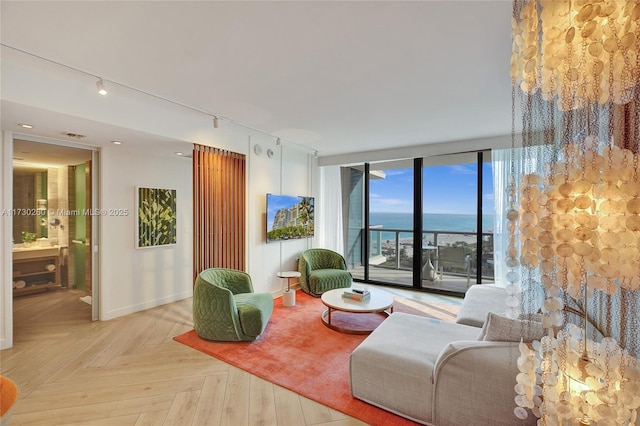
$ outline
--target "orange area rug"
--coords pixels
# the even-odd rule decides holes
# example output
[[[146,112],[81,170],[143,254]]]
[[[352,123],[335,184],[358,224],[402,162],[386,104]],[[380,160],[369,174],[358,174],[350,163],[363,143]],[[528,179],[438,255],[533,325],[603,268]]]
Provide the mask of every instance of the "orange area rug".
[[[283,307],[281,298],[275,299],[274,312],[263,334],[255,342],[214,342],[201,339],[194,330],[175,337],[177,341],[292,391],[372,425],[415,425],[416,423],[361,401],[351,396],[349,381],[349,355],[366,336],[345,334],[330,329],[323,324],[320,318],[321,314],[326,308],[319,299],[298,291],[295,307]],[[393,312],[404,312],[454,322],[458,310],[457,306],[442,304],[428,304],[411,300],[395,298]],[[346,314],[334,311],[331,322],[337,325],[343,320],[359,327],[373,327],[385,318],[380,314]]]

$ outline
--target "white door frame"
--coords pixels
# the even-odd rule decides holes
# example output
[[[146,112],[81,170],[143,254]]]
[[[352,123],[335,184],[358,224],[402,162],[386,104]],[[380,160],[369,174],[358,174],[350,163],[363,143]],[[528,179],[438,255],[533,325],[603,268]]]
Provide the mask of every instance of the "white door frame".
[[[91,251],[92,261],[91,282],[92,308],[91,321],[99,321],[99,302],[100,298],[99,285],[99,242],[100,244],[99,225],[100,215],[94,215],[92,220],[91,239]],[[92,196],[91,205],[94,210],[100,208],[99,202],[98,185],[100,166],[99,150],[95,149],[92,152],[91,175],[92,189]]]
[[[12,276],[13,269],[12,248],[12,228],[13,222],[9,212],[13,205],[13,139],[22,139],[30,141],[76,148],[91,151],[92,159],[92,209],[99,208],[99,148],[63,141],[4,131],[2,137],[2,163],[0,167],[3,182],[1,207],[3,215],[2,225],[0,232],[2,243],[0,247],[0,261],[2,265],[2,279],[3,287],[0,293],[0,304],[3,313],[0,319],[0,349],[6,349],[13,346],[13,303]],[[100,216],[95,214],[92,221],[91,249],[92,255],[92,306],[91,321],[99,320],[99,250],[100,242],[98,233]]]
[[[13,221],[10,213],[13,203],[12,197],[13,195],[13,137],[12,132],[5,131],[2,135],[2,161],[0,168],[2,175],[2,196],[1,200],[2,216],[2,225],[0,229],[1,242],[0,249],[2,272],[2,288],[0,292],[0,304],[2,314],[0,320],[0,349],[6,349],[13,346],[13,301],[12,274],[13,270],[12,259],[12,231]]]

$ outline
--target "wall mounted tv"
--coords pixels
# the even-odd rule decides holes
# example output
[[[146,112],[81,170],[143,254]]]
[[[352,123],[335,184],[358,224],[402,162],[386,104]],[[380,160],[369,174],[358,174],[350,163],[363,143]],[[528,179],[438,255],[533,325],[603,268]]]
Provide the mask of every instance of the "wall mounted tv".
[[[304,238],[310,238],[314,236],[314,197],[267,194],[266,199],[267,221],[267,242],[282,241]]]

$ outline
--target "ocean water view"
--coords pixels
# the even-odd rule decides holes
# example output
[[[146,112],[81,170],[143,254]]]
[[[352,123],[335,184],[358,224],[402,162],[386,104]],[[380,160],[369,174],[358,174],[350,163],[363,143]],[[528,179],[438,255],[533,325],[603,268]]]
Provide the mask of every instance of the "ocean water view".
[[[428,231],[444,231],[467,232],[475,232],[477,228],[476,216],[467,214],[445,214],[425,213],[423,216],[423,230]],[[370,212],[370,226],[382,226],[383,229],[396,229],[411,230],[413,226],[413,213],[392,213]],[[492,232],[494,225],[494,215],[483,215],[482,224],[482,232]]]

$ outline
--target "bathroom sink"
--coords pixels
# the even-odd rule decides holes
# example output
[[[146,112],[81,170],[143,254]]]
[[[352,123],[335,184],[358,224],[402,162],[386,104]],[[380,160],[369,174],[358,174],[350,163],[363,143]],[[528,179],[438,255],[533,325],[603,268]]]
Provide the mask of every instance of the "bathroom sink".
[[[24,247],[21,245],[15,245],[13,248],[13,259],[26,259],[59,255],[60,246],[50,246],[40,247],[35,245],[30,247]]]

